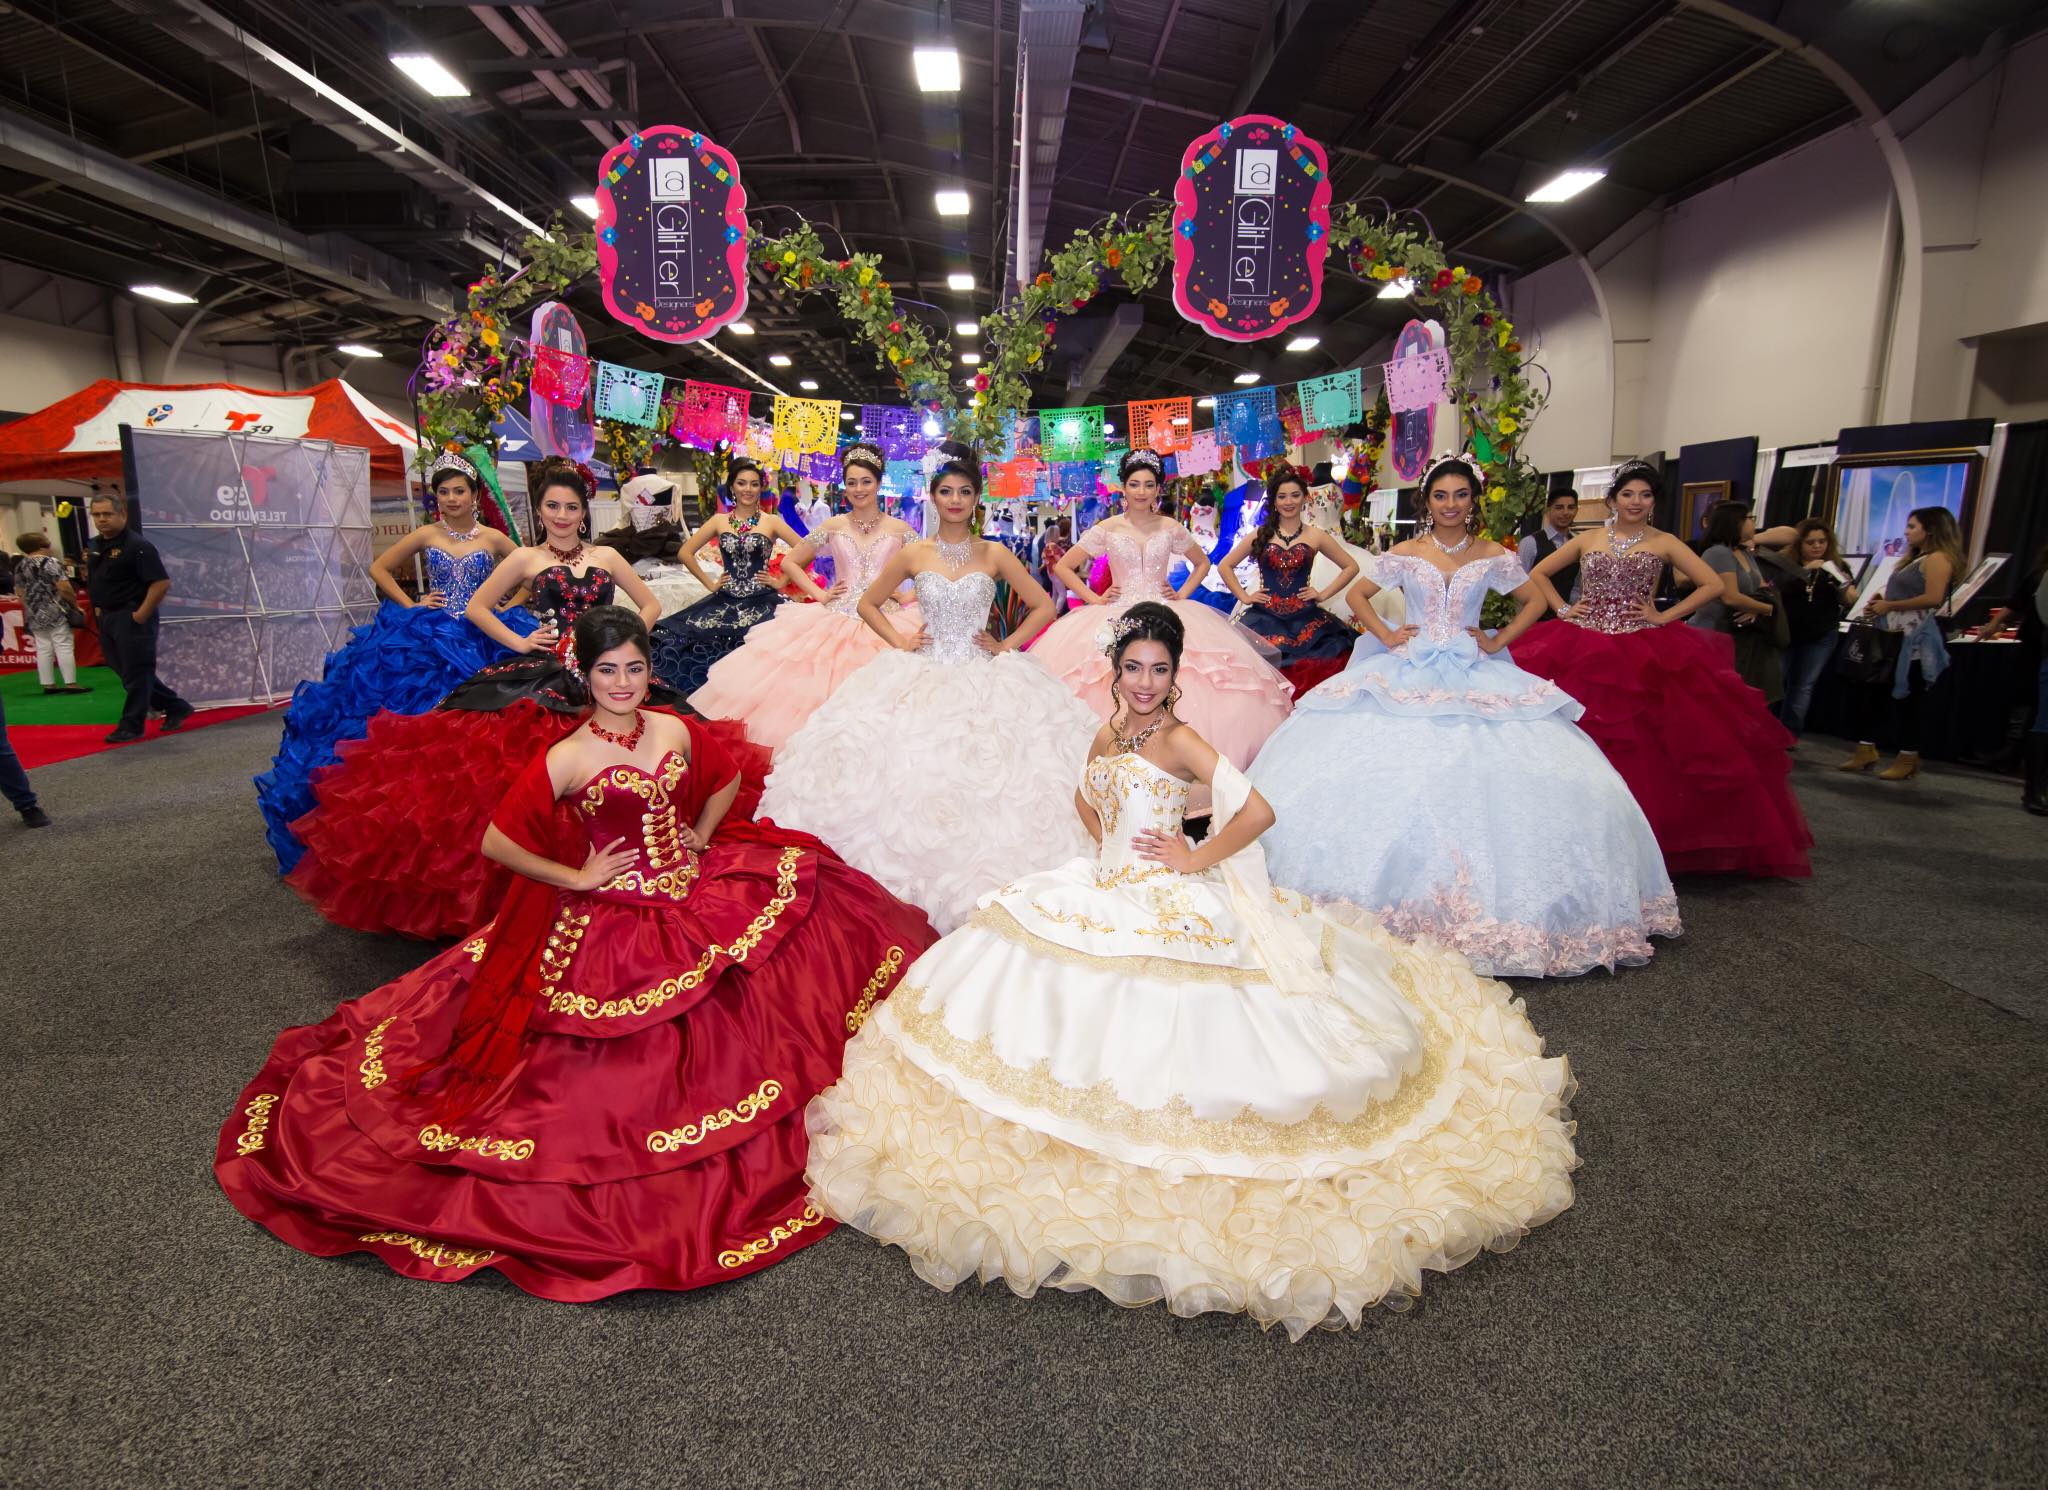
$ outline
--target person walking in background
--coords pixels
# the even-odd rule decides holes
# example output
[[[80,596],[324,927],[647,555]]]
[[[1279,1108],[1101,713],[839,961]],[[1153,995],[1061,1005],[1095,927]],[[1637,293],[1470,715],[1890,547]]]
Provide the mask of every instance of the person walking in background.
[[[51,821],[40,805],[8,736],[4,707],[4,700],[0,700],[0,791],[19,814],[25,828],[49,827]]]
[[[1530,572],[1552,553],[1572,540],[1580,498],[1577,492],[1569,489],[1552,494],[1546,503],[1542,525],[1536,531],[1522,537],[1516,550],[1519,562],[1525,572]],[[1579,600],[1579,564],[1573,563],[1558,572],[1552,587],[1569,603]],[[1552,613],[1546,607],[1541,620],[1553,619]]]
[[[169,589],[169,579],[156,548],[145,539],[129,531],[126,497],[104,493],[93,496],[88,512],[98,535],[92,546],[87,587],[100,620],[101,649],[121,679],[127,694],[118,727],[104,739],[114,745],[141,739],[152,707],[164,711],[163,732],[179,730],[196,711],[157,676],[158,610]]]
[[[19,538],[20,554],[13,562],[12,570],[31,634],[35,640],[38,678],[45,693],[79,694],[92,691],[78,682],[71,615],[77,614],[77,598],[58,558],[49,552],[49,540],[42,532],[28,532]]]
[[[1870,601],[1867,613],[1887,629],[1904,634],[1893,676],[1881,683],[1866,685],[1866,729],[1852,756],[1840,764],[1839,769],[1852,772],[1865,771],[1877,762],[1877,721],[1888,704],[1899,752],[1891,766],[1878,773],[1882,780],[1910,780],[1919,773],[1923,699],[1926,689],[1935,683],[1950,663],[1945,641],[1936,615],[1964,566],[1963,544],[1956,518],[1944,507],[1915,508],[1906,522],[1907,561],[1892,572],[1882,597]]]
[[[1779,718],[1795,736],[1800,736],[1818,682],[1835,652],[1842,620],[1858,597],[1832,528],[1821,519],[1807,518],[1792,529],[1792,542],[1772,560],[1786,570],[1777,590],[1787,614],[1789,641],[1783,660],[1784,696]],[[1758,539],[1770,559],[1771,546]]]

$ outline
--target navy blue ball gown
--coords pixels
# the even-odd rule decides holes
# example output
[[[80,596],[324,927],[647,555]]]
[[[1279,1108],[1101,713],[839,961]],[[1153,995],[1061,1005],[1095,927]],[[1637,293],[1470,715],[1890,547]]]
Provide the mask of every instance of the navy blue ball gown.
[[[1297,699],[1317,684],[1345,669],[1359,632],[1312,598],[1310,580],[1317,551],[1306,543],[1284,543],[1276,538],[1254,556],[1261,578],[1261,592],[1237,618],[1238,624],[1270,645],[1276,654],[1273,662],[1294,686]]]
[[[770,618],[785,598],[764,578],[775,547],[775,539],[756,530],[740,533],[728,530],[717,537],[725,581],[717,590],[656,624],[652,634],[652,660],[656,675],[686,697],[703,687],[711,667],[743,644],[750,629]]]
[[[286,712],[282,740],[270,770],[254,778],[268,840],[277,857],[281,873],[290,874],[305,850],[290,824],[313,807],[312,772],[335,761],[340,743],[362,738],[375,714],[417,715],[433,709],[454,686],[510,654],[464,617],[464,608],[495,564],[489,552],[482,548],[457,556],[431,546],[424,552],[429,586],[446,596],[446,607],[405,607],[386,600],[372,621],[353,629],[349,641],[326,659],[321,678],[298,684]],[[521,636],[534,630],[538,621],[522,608],[501,613],[504,623]]]

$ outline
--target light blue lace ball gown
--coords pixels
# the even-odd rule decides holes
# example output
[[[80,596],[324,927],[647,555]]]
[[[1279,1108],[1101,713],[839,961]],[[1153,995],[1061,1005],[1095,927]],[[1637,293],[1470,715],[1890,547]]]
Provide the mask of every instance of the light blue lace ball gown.
[[[1652,938],[1680,932],[1675,895],[1652,830],[1622,778],[1576,722],[1582,706],[1556,686],[1517,667],[1504,652],[1488,656],[1470,634],[1489,590],[1513,591],[1528,578],[1512,553],[1468,562],[1448,577],[1424,556],[1391,555],[1378,560],[1378,583],[1400,588],[1419,635],[1393,653],[1370,634],[1360,639],[1345,671],[1307,693],[1267,743],[1250,775],[1279,818],[1264,840],[1275,883],[1317,897],[1346,900],[1377,914],[1396,936],[1431,938],[1464,952],[1478,972],[1494,976],[1557,977],[1648,961]]]

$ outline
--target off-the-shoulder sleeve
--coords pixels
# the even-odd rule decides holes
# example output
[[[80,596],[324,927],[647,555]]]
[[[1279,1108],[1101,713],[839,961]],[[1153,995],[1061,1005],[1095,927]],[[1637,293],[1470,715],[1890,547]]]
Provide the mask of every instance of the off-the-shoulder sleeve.
[[[1512,592],[1528,582],[1531,576],[1516,553],[1509,551],[1495,557],[1488,579],[1490,588],[1501,593]]]
[[[1094,557],[1099,557],[1107,553],[1107,535],[1106,531],[1107,519],[1089,527],[1075,546]]]

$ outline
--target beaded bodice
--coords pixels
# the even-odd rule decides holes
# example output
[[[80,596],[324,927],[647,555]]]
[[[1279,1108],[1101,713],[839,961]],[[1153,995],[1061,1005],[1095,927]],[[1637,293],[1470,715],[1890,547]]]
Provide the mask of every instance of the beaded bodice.
[[[480,548],[470,549],[458,555],[430,545],[426,550],[425,564],[429,589],[441,591],[446,598],[446,610],[457,615],[466,607],[483,580],[492,570],[495,562],[488,550]]]
[[[1584,614],[1568,618],[1579,626],[1609,634],[1622,634],[1650,628],[1652,624],[1639,615],[1640,603],[1654,598],[1664,560],[1652,553],[1617,555],[1606,550],[1587,554],[1581,566],[1580,598],[1586,608]]]
[[[729,530],[719,534],[718,542],[721,564],[726,576],[723,592],[735,596],[751,596],[768,588],[763,576],[773,552],[774,538],[758,530],[740,533]]]
[[[1256,555],[1262,593],[1258,600],[1267,608],[1281,614],[1291,614],[1313,603],[1306,593],[1316,551],[1305,543],[1286,544],[1275,539]]]
[[[1462,635],[1478,623],[1485,596],[1490,590],[1513,591],[1529,578],[1514,555],[1503,553],[1489,559],[1467,562],[1448,575],[1427,557],[1416,555],[1386,555],[1378,560],[1376,577],[1381,584],[1396,583],[1403,594],[1408,620],[1417,626],[1421,637],[1441,643]]]
[[[1107,553],[1114,583],[1119,588],[1119,603],[1170,598],[1169,572],[1173,556],[1183,550],[1191,540],[1188,531],[1181,523],[1168,519],[1142,539],[1128,524],[1120,524],[1111,532],[1106,524],[1090,531],[1082,545],[1092,553]]]
[[[1132,844],[1136,835],[1152,828],[1173,835],[1180,834],[1189,786],[1133,751],[1091,759],[1085,768],[1083,785],[1088,802],[1099,818],[1103,832],[1097,855],[1098,869],[1166,872],[1156,862],[1139,857]]]
[[[832,560],[834,584],[843,588],[839,597],[824,603],[831,609],[849,615],[855,612],[861,598],[877,576],[903,544],[900,535],[892,533],[876,537],[863,545],[857,534],[850,531],[830,532],[826,537],[826,548]]]
[[[931,569],[915,575],[913,584],[922,612],[929,641],[922,654],[943,663],[963,663],[982,659],[987,656],[973,639],[986,628],[996,589],[994,576],[976,569],[951,580]]]
[[[683,754],[670,750],[651,771],[633,763],[616,764],[596,773],[573,800],[591,846],[598,849],[620,838],[640,849],[640,859],[592,893],[606,898],[671,903],[685,899],[699,872],[698,854],[680,842],[679,789],[689,768]]]
[[[531,610],[552,617],[558,629],[566,634],[583,612],[593,607],[611,604],[616,590],[609,572],[599,567],[591,567],[580,577],[574,575],[567,565],[556,564],[543,569],[531,582]]]

